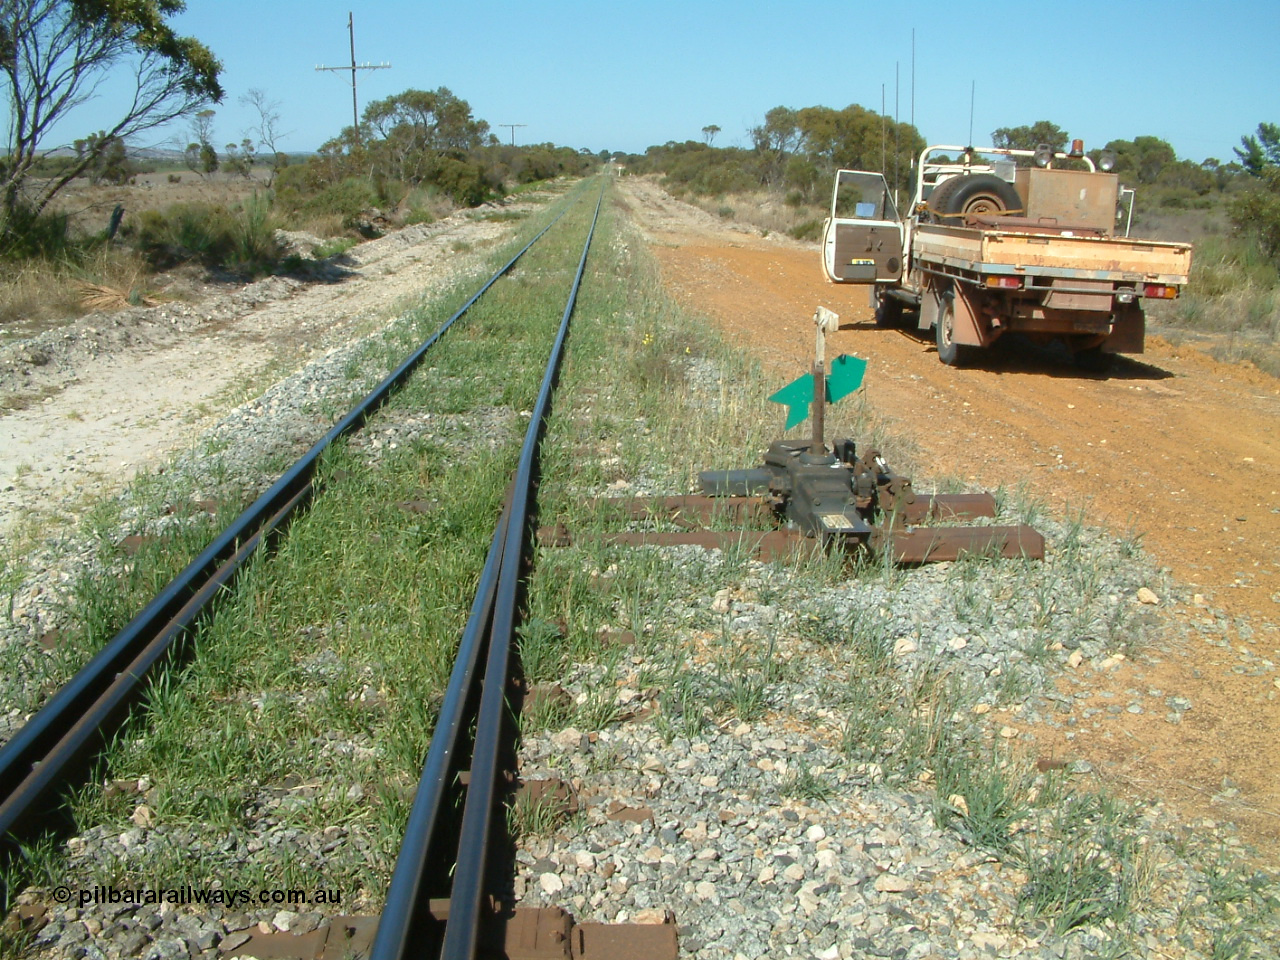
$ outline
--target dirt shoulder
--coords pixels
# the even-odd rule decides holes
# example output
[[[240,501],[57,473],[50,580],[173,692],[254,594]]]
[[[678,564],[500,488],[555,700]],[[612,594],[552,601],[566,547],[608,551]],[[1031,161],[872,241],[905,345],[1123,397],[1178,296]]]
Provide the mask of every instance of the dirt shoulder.
[[[0,535],[24,518],[74,517],[87,502],[122,487],[139,469],[159,462],[191,442],[227,412],[311,360],[385,324],[425,292],[443,288],[514,227],[462,213],[430,225],[414,226],[353,248],[311,279],[272,277],[250,285],[209,288],[201,299],[89,316],[34,338],[0,345],[0,499]]]
[[[817,247],[725,224],[670,197],[649,182],[628,177],[622,181],[628,202],[660,261],[664,281],[678,298],[779,369],[780,385],[811,362],[813,309],[820,304],[839,313],[842,325],[827,349],[869,359],[865,393],[876,412],[919,450],[916,459],[934,476],[957,476],[973,490],[1024,484],[1056,509],[1085,510],[1086,522],[1125,535],[1140,534],[1144,546],[1184,589],[1186,602],[1165,595],[1160,604],[1173,633],[1190,637],[1174,653],[1150,652],[1101,676],[1079,676],[1063,682],[1119,691],[1136,687],[1190,700],[1192,706],[1176,724],[1163,715],[1122,713],[1101,730],[1082,729],[1069,744],[1059,729],[1035,728],[1043,751],[1089,760],[1104,775],[1140,793],[1165,797],[1191,815],[1236,821],[1253,844],[1274,850],[1280,829],[1280,686],[1274,667],[1280,660],[1280,557],[1280,381],[1247,367],[1222,364],[1189,347],[1179,350],[1154,337],[1140,360],[1121,360],[1110,376],[1085,375],[1052,353],[998,352],[980,367],[956,370],[939,364],[931,337],[876,328],[864,289],[831,285],[822,274]]]

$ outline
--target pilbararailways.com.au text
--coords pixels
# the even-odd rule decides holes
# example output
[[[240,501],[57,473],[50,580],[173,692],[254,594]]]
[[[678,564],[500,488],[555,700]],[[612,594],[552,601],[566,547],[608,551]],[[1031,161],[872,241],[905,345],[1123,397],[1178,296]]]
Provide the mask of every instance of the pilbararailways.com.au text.
[[[177,905],[220,905],[228,907],[338,905],[343,901],[341,891],[334,889],[210,889],[186,885],[174,887],[150,888],[133,888],[109,886],[75,889],[62,885],[54,888],[54,899],[61,904],[75,902],[80,908],[94,904]]]

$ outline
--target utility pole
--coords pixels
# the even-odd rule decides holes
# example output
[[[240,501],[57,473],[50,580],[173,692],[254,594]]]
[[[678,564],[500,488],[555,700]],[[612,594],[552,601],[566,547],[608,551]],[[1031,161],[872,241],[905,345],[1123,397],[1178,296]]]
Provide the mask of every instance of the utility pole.
[[[355,57],[353,15],[350,11],[348,26],[349,32],[351,61],[349,66],[336,67],[320,66],[315,67],[316,71],[350,71],[351,77],[353,120],[353,130],[357,139],[359,139],[357,92],[357,83],[356,78],[357,70],[366,70],[387,69],[391,67],[390,63],[372,64],[368,63],[357,65]]]
[[[496,126],[510,128],[511,141],[511,146],[514,146],[514,129],[518,127],[526,127],[527,124],[520,123],[522,124],[496,124]]]

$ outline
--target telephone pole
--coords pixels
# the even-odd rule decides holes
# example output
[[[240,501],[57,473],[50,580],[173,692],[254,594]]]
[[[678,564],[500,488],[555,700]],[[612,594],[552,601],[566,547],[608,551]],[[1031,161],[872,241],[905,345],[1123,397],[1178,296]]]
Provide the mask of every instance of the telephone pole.
[[[314,69],[318,71],[350,71],[351,79],[353,118],[353,131],[358,141],[359,137],[356,70],[366,70],[387,69],[391,67],[390,63],[372,64],[368,63],[357,65],[355,57],[353,15],[350,11],[348,26],[349,31],[351,60],[350,65],[340,67],[318,66]]]
[[[514,146],[514,129],[518,127],[526,127],[527,124],[520,123],[522,124],[496,124],[496,126],[510,128],[511,142],[511,146]]]

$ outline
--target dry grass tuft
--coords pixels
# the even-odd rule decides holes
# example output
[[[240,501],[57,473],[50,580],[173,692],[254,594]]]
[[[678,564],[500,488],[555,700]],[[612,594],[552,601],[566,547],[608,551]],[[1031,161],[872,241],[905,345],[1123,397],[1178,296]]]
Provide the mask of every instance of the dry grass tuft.
[[[111,311],[123,309],[129,306],[157,306],[161,301],[156,298],[130,289],[124,289],[81,280],[76,286],[79,292],[79,303],[87,311]]]
[[[118,247],[103,246],[78,263],[31,260],[0,276],[0,336],[26,337],[96,310],[117,310],[129,306],[152,306],[160,302],[153,296],[144,292],[147,274],[145,266],[135,253]]]
[[[341,214],[319,214],[311,217],[300,219],[293,229],[312,234],[318,237],[325,238],[341,237],[347,234],[343,224],[343,218]]]

